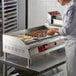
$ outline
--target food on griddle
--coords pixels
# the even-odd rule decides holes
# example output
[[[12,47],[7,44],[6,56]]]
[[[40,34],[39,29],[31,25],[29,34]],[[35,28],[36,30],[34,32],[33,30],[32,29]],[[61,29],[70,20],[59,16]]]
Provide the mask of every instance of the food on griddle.
[[[30,33],[26,33],[26,35],[34,37],[43,37],[47,35],[47,34],[46,30],[38,30]]]
[[[38,38],[39,37],[43,37],[47,35],[47,34],[46,30],[39,30],[29,33],[24,34],[26,35],[23,34],[16,36],[15,37],[20,39],[24,41],[30,41]]]
[[[24,41],[30,41],[36,38],[37,37],[26,36],[28,35],[20,35],[16,36],[16,37]]]

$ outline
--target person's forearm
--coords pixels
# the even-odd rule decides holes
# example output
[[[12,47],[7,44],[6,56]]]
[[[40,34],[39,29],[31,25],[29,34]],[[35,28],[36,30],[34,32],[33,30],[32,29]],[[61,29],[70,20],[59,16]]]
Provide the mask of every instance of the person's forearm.
[[[59,29],[57,28],[52,28],[48,30],[47,33],[48,35],[52,35],[56,33],[60,34],[59,33]]]
[[[58,33],[59,35],[59,29],[57,27],[55,33]]]

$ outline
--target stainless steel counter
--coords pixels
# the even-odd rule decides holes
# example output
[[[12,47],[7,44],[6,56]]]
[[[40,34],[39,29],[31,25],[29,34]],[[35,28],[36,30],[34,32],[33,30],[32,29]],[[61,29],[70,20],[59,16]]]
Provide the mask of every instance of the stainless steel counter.
[[[0,58],[0,61],[4,64],[9,65],[16,68],[21,69],[25,71],[29,71],[37,74],[41,74],[49,70],[57,67],[65,63],[66,61],[65,57],[65,53],[63,52],[58,52],[60,51],[56,52],[55,50],[55,53],[51,53],[45,54],[42,56],[43,55],[39,56],[36,55],[36,57],[32,57],[32,62],[29,68],[26,63],[27,60],[24,58],[19,57],[17,56],[11,55],[7,55],[7,59],[5,61],[3,57]]]

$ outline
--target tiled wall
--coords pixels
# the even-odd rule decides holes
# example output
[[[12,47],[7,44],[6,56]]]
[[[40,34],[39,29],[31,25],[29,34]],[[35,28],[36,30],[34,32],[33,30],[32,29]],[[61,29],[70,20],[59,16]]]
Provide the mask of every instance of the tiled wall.
[[[61,6],[57,1],[58,0],[28,0],[29,5],[28,12],[29,16],[28,17],[29,20],[28,21],[29,28],[42,25],[46,22],[47,14],[48,12],[56,10],[54,11],[57,11],[61,12],[62,15],[64,10],[64,7]]]

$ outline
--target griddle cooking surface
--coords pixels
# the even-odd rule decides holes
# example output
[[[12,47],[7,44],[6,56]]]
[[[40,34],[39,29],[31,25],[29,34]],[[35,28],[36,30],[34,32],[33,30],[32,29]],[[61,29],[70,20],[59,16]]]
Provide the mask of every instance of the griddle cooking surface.
[[[47,36],[47,30],[38,30],[33,32],[27,33],[26,34],[26,35],[34,37],[38,37],[36,38],[40,37],[44,37]]]

